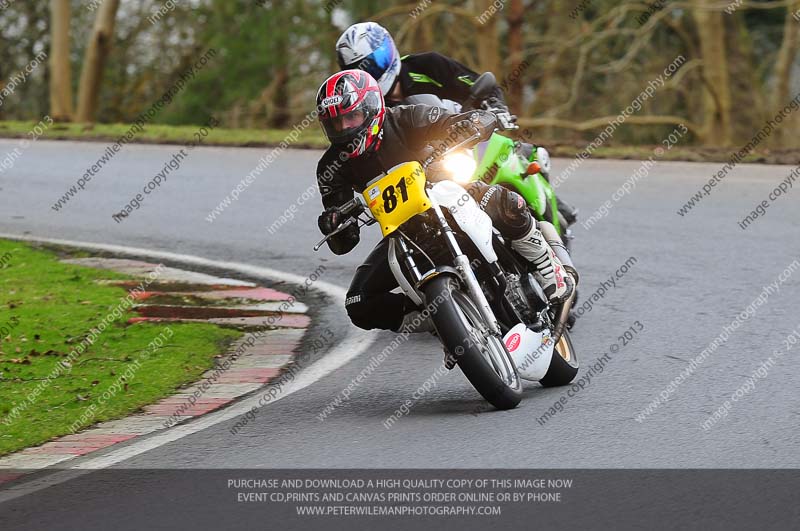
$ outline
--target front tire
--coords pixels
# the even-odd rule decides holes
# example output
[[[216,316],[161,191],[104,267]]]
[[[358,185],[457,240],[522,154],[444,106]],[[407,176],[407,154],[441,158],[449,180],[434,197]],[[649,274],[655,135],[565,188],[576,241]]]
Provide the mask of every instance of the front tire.
[[[453,355],[459,367],[476,390],[491,404],[498,409],[503,410],[512,409],[520,403],[522,396],[521,383],[514,364],[501,338],[492,335],[479,333],[486,326],[480,313],[475,305],[459,288],[457,281],[449,276],[443,275],[431,280],[424,290],[428,305],[433,307],[432,318],[439,337],[447,351]]]

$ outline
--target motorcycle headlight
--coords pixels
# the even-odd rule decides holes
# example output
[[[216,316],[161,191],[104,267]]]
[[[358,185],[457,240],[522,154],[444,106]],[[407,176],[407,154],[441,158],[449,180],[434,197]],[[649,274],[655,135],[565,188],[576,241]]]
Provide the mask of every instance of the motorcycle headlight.
[[[448,155],[443,159],[442,164],[444,170],[448,172],[453,180],[459,183],[464,184],[468,183],[472,180],[472,176],[477,168],[477,164],[473,157],[469,154],[464,152],[456,152]]]

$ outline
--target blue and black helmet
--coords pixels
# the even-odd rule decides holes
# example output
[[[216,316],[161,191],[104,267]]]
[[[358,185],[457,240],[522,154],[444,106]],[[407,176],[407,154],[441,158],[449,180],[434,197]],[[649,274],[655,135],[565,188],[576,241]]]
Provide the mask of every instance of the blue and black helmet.
[[[371,22],[352,24],[339,38],[336,45],[337,56],[339,65],[343,70],[350,69],[358,69],[366,71],[377,80],[384,95],[388,94],[400,72],[400,60],[399,53],[389,32],[377,23]]]

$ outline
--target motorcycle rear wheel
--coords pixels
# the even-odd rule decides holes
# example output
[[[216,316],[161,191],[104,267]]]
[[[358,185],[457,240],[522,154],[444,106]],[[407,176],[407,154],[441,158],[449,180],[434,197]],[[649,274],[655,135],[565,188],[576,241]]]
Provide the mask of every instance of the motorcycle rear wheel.
[[[493,335],[482,335],[478,330],[487,328],[478,309],[469,297],[461,291],[457,281],[453,277],[443,275],[430,281],[425,290],[428,305],[434,305],[435,309],[432,313],[432,318],[439,337],[445,348],[454,358],[459,367],[476,390],[494,407],[501,410],[514,409],[522,400],[522,386],[513,361],[501,338]]]
[[[543,387],[551,387],[567,385],[573,381],[579,369],[579,362],[570,338],[569,332],[565,330],[555,347],[549,367],[545,375],[539,382]]]

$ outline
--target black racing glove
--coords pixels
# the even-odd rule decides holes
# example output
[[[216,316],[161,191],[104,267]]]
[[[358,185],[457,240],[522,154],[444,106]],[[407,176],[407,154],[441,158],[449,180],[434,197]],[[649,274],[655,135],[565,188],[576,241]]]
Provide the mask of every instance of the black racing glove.
[[[455,123],[448,128],[448,133],[452,139],[456,132],[460,138],[466,138],[475,133],[476,129],[481,133],[482,137],[490,136],[497,125],[497,117],[492,112],[488,112],[484,110],[474,110],[468,112],[468,118]]]
[[[336,230],[343,220],[343,217],[336,207],[328,207],[318,218],[318,225],[320,230],[324,235],[328,235]]]
[[[360,231],[358,225],[353,225],[328,240],[329,249],[335,254],[340,255],[346,254],[356,246],[360,240]],[[327,235],[335,231],[344,220],[345,222],[345,217],[334,207],[328,207],[318,218],[318,225],[322,234]]]

